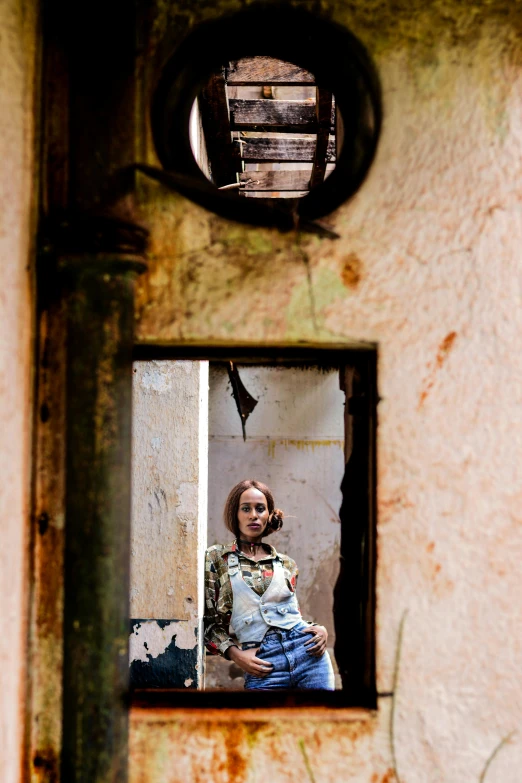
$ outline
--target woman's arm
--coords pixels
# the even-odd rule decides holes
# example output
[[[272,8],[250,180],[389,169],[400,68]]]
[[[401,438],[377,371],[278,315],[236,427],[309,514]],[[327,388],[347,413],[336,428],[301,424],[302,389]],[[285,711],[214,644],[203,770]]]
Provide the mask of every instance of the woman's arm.
[[[227,650],[236,643],[227,632],[231,616],[225,616],[218,612],[219,589],[220,585],[219,576],[212,553],[207,551],[205,559],[205,604],[204,627],[204,640],[206,647],[211,654],[219,654],[226,657]]]

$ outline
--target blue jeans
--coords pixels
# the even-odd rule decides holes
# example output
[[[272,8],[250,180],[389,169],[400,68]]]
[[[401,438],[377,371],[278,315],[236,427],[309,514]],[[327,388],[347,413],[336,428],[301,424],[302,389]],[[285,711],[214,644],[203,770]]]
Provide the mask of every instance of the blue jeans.
[[[314,657],[308,653],[304,643],[311,641],[312,636],[300,632],[308,627],[307,623],[301,622],[289,630],[280,630],[265,636],[257,653],[257,657],[272,664],[273,668],[270,673],[261,677],[245,674],[245,689],[253,690],[278,689],[303,689],[334,690],[334,675],[331,661],[327,651],[320,657]]]

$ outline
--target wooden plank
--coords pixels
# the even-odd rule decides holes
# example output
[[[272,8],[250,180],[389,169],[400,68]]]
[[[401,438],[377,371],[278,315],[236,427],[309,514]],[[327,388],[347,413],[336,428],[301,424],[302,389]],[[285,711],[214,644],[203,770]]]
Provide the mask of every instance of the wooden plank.
[[[269,129],[285,132],[317,133],[317,127],[315,105],[308,101],[291,101],[260,99],[231,99],[229,102],[231,129],[236,130],[246,129],[257,130]]]
[[[313,74],[291,63],[268,57],[260,56],[231,61],[226,70],[226,80],[229,85],[234,86],[257,85],[271,85],[288,86],[296,84],[309,85],[315,85],[315,79]]]
[[[307,139],[285,138],[280,139],[272,138],[256,138],[248,137],[241,140],[242,157],[244,161],[255,162],[281,162],[285,161],[300,162],[313,162],[316,145],[314,140]],[[327,148],[327,160],[332,163],[335,159],[335,140],[329,140]]]
[[[293,101],[258,99],[229,99],[231,130],[275,130],[279,132],[298,133],[317,133],[317,121],[315,104],[309,101]],[[335,136],[335,110],[332,104],[331,111],[331,125],[328,131]]]
[[[309,187],[312,189],[323,183],[325,177],[327,161],[327,154],[332,121],[333,101],[333,96],[331,92],[322,88],[316,87],[316,115],[318,128],[317,132],[316,147]]]
[[[238,145],[232,142],[224,74],[220,73],[211,77],[207,85],[200,95],[199,103],[208,156],[213,182],[219,187],[230,184],[236,181],[236,173],[241,170],[241,165]]]
[[[289,171],[282,170],[278,171],[264,171],[256,172],[248,171],[240,174],[240,182],[242,183],[241,192],[247,192],[278,191],[276,192],[297,191],[307,191],[310,179],[310,170],[300,171]]]

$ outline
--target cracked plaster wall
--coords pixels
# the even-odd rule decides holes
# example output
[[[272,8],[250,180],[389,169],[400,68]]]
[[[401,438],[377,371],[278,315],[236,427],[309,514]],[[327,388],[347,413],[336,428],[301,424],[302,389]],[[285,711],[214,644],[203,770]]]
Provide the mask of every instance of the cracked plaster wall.
[[[402,783],[476,783],[498,741],[521,724],[522,530],[522,361],[519,348],[522,326],[520,252],[522,233],[520,183],[522,179],[522,11],[518,2],[400,2],[323,2],[320,7],[360,36],[376,62],[383,86],[384,126],[375,164],[358,195],[329,218],[341,239],[329,241],[237,226],[213,216],[152,184],[140,182],[141,212],[153,235],[151,271],[140,283],[138,332],[142,341],[273,344],[303,341],[326,345],[368,341],[379,345],[378,546],[377,670],[379,691],[391,691],[399,620],[408,609],[395,720],[397,757]],[[131,781],[207,780],[210,768],[215,781],[321,781],[348,780],[358,783],[393,781],[388,725],[390,698],[382,698],[377,715],[366,723],[311,723],[304,720],[219,724],[206,720],[157,725],[133,717]],[[488,770],[487,783],[518,783],[522,761],[522,736],[517,733],[499,753]],[[173,20],[182,28],[188,13],[185,3],[158,5],[152,49]],[[203,3],[190,11],[193,21],[219,13],[226,5]],[[307,771],[300,741],[304,741],[314,778]],[[155,157],[144,133],[143,148],[151,162]],[[315,303],[315,320],[311,316],[311,292]],[[313,288],[307,282],[306,258]]]

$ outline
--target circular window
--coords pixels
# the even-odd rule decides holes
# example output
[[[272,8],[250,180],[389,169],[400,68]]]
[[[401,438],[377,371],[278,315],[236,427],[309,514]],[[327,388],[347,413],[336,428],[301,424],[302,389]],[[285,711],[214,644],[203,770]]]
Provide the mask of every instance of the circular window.
[[[273,5],[253,8],[197,26],[185,39],[163,69],[152,105],[152,131],[157,154],[164,169],[176,176],[176,188],[196,202],[225,217],[256,225],[277,225],[288,228],[326,215],[357,192],[374,158],[381,125],[380,84],[374,67],[363,45],[345,28],[303,10]]]

